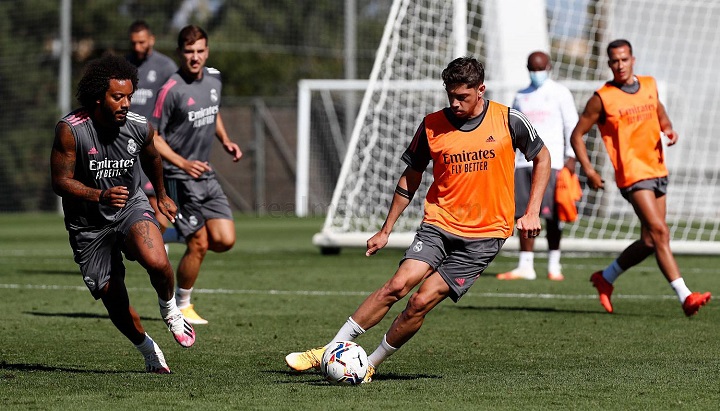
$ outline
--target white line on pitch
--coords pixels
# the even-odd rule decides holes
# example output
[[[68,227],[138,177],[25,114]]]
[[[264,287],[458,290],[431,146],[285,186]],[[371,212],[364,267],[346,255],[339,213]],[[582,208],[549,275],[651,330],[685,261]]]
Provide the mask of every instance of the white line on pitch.
[[[246,290],[224,289],[211,289],[195,288],[193,292],[205,294],[270,295],[324,296],[366,296],[371,293],[368,291],[332,291],[310,290]],[[475,293],[469,292],[466,296],[471,297],[494,298],[535,299],[552,299],[565,300],[598,299],[596,294],[577,295],[569,294],[527,293],[495,293],[479,292]],[[86,287],[80,286],[45,285],[23,284],[0,284],[0,289],[21,289],[54,290],[88,291]],[[623,299],[646,300],[655,300],[674,299],[678,297],[670,295],[636,295],[614,294],[613,298]],[[153,288],[128,288],[128,291],[147,292],[154,292]]]

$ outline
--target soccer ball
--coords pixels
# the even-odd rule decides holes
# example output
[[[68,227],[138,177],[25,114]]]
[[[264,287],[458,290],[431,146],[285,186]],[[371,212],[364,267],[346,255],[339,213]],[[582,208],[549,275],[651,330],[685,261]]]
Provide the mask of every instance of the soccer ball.
[[[333,343],[325,350],[321,363],[321,371],[326,380],[333,384],[345,384],[354,385],[362,383],[368,368],[368,362],[367,355],[363,348],[354,342],[346,341],[338,341]]]

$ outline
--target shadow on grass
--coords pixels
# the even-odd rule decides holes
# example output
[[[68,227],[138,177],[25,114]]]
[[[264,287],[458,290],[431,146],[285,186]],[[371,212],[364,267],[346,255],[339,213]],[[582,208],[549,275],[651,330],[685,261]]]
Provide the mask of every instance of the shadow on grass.
[[[26,311],[22,314],[26,314],[43,317],[61,317],[70,318],[93,319],[110,319],[109,315],[105,314],[87,313],[59,313],[37,312],[28,312]],[[141,321],[161,321],[161,318],[149,317],[144,317],[140,316]]]
[[[49,372],[85,373],[94,374],[123,374],[146,373],[139,370],[135,371],[107,370],[97,370],[66,367],[61,367],[38,364],[14,364],[8,363],[4,362],[0,362],[0,370],[5,371],[28,372],[34,372],[38,371]],[[5,375],[1,377],[6,379],[15,377],[9,375]]]
[[[463,310],[492,311],[517,311],[528,312],[551,313],[560,313],[583,314],[599,314],[600,312],[596,310],[561,309],[549,307],[533,307],[511,306],[457,306],[456,309]]]
[[[330,385],[323,378],[320,372],[299,372],[288,370],[264,370],[263,373],[278,374],[290,377],[312,377],[312,379],[304,378],[301,380],[294,380],[278,381],[278,383],[285,384],[296,384],[319,385]],[[443,376],[424,374],[402,374],[390,373],[386,374],[381,373],[373,375],[373,382],[382,381],[391,381],[395,380],[400,381],[405,381],[423,379],[441,379]]]
[[[454,309],[463,310],[488,311],[528,312],[547,313],[570,314],[576,314],[599,315],[617,317],[617,316],[638,317],[651,317],[664,318],[665,316],[660,314],[644,313],[619,313],[615,311],[611,314],[598,310],[561,309],[549,307],[533,307],[511,306],[455,306]]]

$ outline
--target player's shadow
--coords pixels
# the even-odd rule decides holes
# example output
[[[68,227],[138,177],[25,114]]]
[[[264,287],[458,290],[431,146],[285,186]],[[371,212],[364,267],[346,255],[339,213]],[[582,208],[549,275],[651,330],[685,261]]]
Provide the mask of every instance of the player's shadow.
[[[559,309],[550,307],[534,307],[512,306],[456,306],[452,308],[463,310],[490,311],[514,311],[527,312],[550,313],[559,313],[582,314],[595,314],[600,313],[596,310],[563,309]]]
[[[35,372],[39,371],[44,372],[57,372],[87,374],[117,374],[140,373],[144,373],[144,371],[137,370],[98,370],[67,367],[52,366],[41,364],[15,364],[4,362],[0,362],[0,370],[4,371],[27,372]],[[14,377],[6,375],[2,378],[12,378]]]
[[[423,373],[415,374],[407,374],[385,373],[373,375],[372,381],[382,381],[389,380],[387,381],[396,380],[407,380],[430,379],[439,379],[444,378],[439,375],[421,374]]]
[[[91,319],[110,319],[109,315],[105,314],[87,313],[69,312],[71,313],[59,313],[37,312],[27,312],[27,311],[22,313],[26,314],[44,317],[63,317],[68,318]],[[147,317],[141,316],[140,318],[143,322],[148,321],[161,321],[160,318],[151,317]]]
[[[549,307],[534,307],[512,306],[454,306],[453,309],[463,310],[486,311],[529,312],[545,313],[568,314],[604,315],[606,316],[610,314],[603,311],[595,309],[590,310],[568,309],[560,309]],[[646,313],[619,313],[615,312],[610,316],[645,317],[652,317],[663,318],[664,316],[660,314]]]
[[[278,381],[278,383],[285,384],[295,384],[318,385],[326,386],[330,384],[323,379],[322,375],[318,372],[298,372],[290,370],[263,370],[264,373],[278,374],[293,377],[306,377],[301,380],[294,380]],[[441,379],[443,376],[424,374],[410,374],[382,373],[373,376],[373,382],[379,381],[406,380],[431,379]],[[312,379],[307,378],[312,377]]]

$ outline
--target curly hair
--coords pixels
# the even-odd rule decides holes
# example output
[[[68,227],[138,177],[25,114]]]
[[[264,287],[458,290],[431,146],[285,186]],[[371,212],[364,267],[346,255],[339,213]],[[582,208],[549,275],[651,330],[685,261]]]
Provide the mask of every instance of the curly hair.
[[[446,87],[464,84],[468,87],[474,88],[484,83],[484,68],[481,62],[472,57],[461,57],[452,61],[442,72],[441,76]]]
[[[109,87],[111,79],[126,80],[131,80],[134,92],[137,88],[138,80],[137,68],[122,57],[109,54],[106,54],[98,59],[91,61],[86,67],[84,74],[78,84],[78,90],[76,96],[81,105],[86,108],[93,108],[98,100],[102,99]]]

